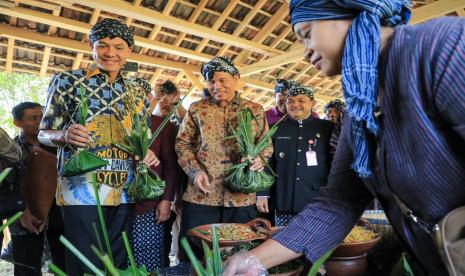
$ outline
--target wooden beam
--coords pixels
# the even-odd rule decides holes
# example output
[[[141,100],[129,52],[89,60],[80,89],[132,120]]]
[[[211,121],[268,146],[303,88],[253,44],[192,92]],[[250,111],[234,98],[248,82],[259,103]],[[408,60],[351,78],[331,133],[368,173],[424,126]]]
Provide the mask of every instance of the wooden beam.
[[[240,35],[242,31],[257,14],[257,13],[262,7],[266,2],[268,0],[259,0],[254,6],[247,14],[246,16],[242,21],[237,27],[234,31],[233,34],[234,36],[238,36]]]
[[[442,1],[434,2],[430,4],[412,10],[412,16],[410,22],[412,24],[414,24],[453,12],[457,10],[465,8],[465,0],[448,0],[446,1]],[[304,49],[303,45],[299,44],[289,53],[283,54],[281,56],[288,59],[288,63],[293,63],[303,59],[303,55]],[[256,73],[267,70],[276,66],[282,65],[283,60],[278,56],[273,57],[275,63],[271,62],[265,63],[268,66],[261,67],[254,70],[252,69],[255,64],[249,65],[247,69],[245,68],[242,70],[247,70],[246,73],[252,72]],[[280,36],[277,40],[284,38],[284,36]],[[271,45],[274,46],[278,43],[277,41]],[[299,53],[295,55],[290,53]],[[262,62],[266,62],[266,60]]]
[[[94,9],[94,11],[93,11],[89,21],[89,24],[92,26],[96,24],[100,15],[100,12],[102,12],[98,9]]]
[[[303,47],[295,51],[273,57],[256,63],[243,67],[241,73],[242,76],[247,76],[264,71],[283,65],[295,62],[301,60],[304,54],[304,50]]]
[[[48,34],[48,35],[52,36],[56,35],[57,29],[57,27],[55,26],[50,25],[49,27]],[[51,13],[55,16],[59,16],[60,14],[60,10],[55,10]]]
[[[9,24],[12,25],[16,26],[17,24],[17,18],[12,16],[10,18]],[[11,4],[9,5],[0,5],[1,6],[3,6],[9,8],[16,6],[20,5],[19,4],[19,0],[15,0],[12,6]],[[6,3],[10,3],[12,2],[8,2]]]
[[[0,24],[0,36],[21,40],[37,44],[40,44],[51,47],[60,48],[66,50],[88,54],[91,54],[91,49],[88,44],[75,40],[57,37],[52,37],[32,31],[25,30],[20,28],[14,27],[4,24]],[[127,61],[131,61],[150,66],[154,66],[181,71],[186,70],[199,71],[200,67],[193,65],[164,59],[155,57],[145,56],[135,53],[131,53],[131,54]]]
[[[93,25],[87,23],[48,14],[21,7],[7,8],[0,7],[0,13],[7,14],[11,16],[14,16],[28,20],[62,28],[86,34],[89,33]],[[142,47],[151,49],[199,61],[206,62],[210,60],[213,56],[196,52],[192,50],[179,47],[158,41],[154,41],[144,37],[138,36],[134,36],[135,40],[135,45]],[[98,14],[92,18],[95,20],[98,18]]]
[[[300,78],[308,72],[308,70],[310,70],[313,66],[313,64],[309,63],[305,66],[305,67],[300,70],[293,79],[297,81],[299,81]]]
[[[153,74],[149,82],[152,87],[153,89],[153,87],[157,81],[161,74],[164,70],[165,69],[159,68],[161,69],[156,69],[156,70]]]
[[[168,2],[165,6],[163,11],[162,14],[167,15],[170,13],[176,3],[176,1],[168,1]],[[152,30],[149,36],[150,41],[151,40],[154,40],[161,29],[161,25],[156,24]],[[142,54],[146,54],[147,50],[145,50],[148,48],[145,48],[144,50],[143,48]]]
[[[319,93],[323,93],[327,90],[329,89],[337,83],[341,81],[341,76],[338,76],[336,77],[327,84],[321,88],[318,92]]]
[[[194,24],[200,14],[205,7],[208,2],[207,1],[209,0],[202,0],[198,5],[198,6],[190,16],[188,20],[190,22]],[[185,33],[181,33],[176,40],[175,45],[177,47],[179,47],[185,38],[187,34]]]
[[[34,70],[23,68],[19,68],[15,67],[14,69],[13,67],[13,71],[18,72],[31,74],[38,75],[39,72]],[[0,65],[0,72],[3,68],[3,70],[6,70],[6,67]]]
[[[258,33],[252,40],[258,43],[263,43],[263,42],[267,37],[286,17],[289,13],[289,6],[287,3],[283,3],[279,9],[268,21],[261,29]],[[240,55],[236,58],[237,64],[244,64],[251,52],[247,50],[243,50]]]
[[[412,10],[412,16],[410,22],[411,24],[415,24],[447,14],[456,11],[456,10],[465,8],[465,0],[446,0],[434,2]]]
[[[131,3],[125,1],[105,0],[95,0],[89,1],[85,0],[63,0],[63,2],[82,5],[103,10],[128,17],[135,18],[139,20],[168,28],[202,37],[242,48],[264,53],[269,53],[280,54],[284,51],[282,51],[241,38],[238,38],[232,35],[203,26],[196,24],[186,24],[186,21],[181,19],[170,16],[148,8],[141,7],[137,9],[134,9]]]
[[[9,38],[8,41],[7,53],[6,62],[6,71],[7,73],[11,73],[12,71],[13,58],[14,50],[15,39],[13,38]]]
[[[231,13],[235,8],[239,1],[240,0],[231,0],[225,10],[223,11],[219,18],[216,19],[216,21],[212,27],[213,30],[217,30],[224,22],[224,21]]]
[[[49,10],[54,11],[58,11],[58,13],[61,9],[61,6],[58,4],[56,4],[44,1],[36,0],[20,0],[19,2],[32,6],[38,7]]]
[[[47,72],[47,69],[49,61],[51,51],[51,47],[45,47],[41,64],[39,75],[41,77],[45,77]]]
[[[252,93],[254,90],[252,87],[245,87],[244,91],[240,94],[242,98],[243,97],[244,97]]]
[[[184,73],[191,81],[196,88],[197,90],[202,91],[205,86],[204,86],[194,74],[192,71],[187,71],[187,69]]]
[[[461,9],[456,10],[457,14],[462,17],[465,17],[465,9],[463,8],[459,8]]]
[[[281,7],[279,9],[269,20],[263,27],[259,33],[255,36],[253,40],[259,43],[262,43],[271,32],[284,20],[289,13],[289,5],[285,3],[283,3]]]
[[[179,82],[183,79],[184,75],[185,75],[183,71],[182,71],[180,72],[179,72],[177,76],[175,78],[174,83],[179,84]]]
[[[83,53],[77,53],[75,59],[73,60],[72,69],[73,70],[79,69],[83,58]]]
[[[21,28],[14,27],[4,24],[0,24],[0,37],[3,36],[9,38],[9,44],[12,48],[14,44],[14,39],[42,45],[85,54],[91,54],[91,49],[87,43],[65,38],[56,37],[52,37],[32,31],[25,30]],[[168,69],[172,69],[178,71],[184,71],[187,77],[190,72],[200,72],[200,66],[193,65],[175,61],[167,60],[160,58],[145,56],[132,52],[127,61],[132,61],[149,66],[153,66]],[[274,90],[274,85],[254,79],[245,77],[241,80],[247,84],[247,85],[261,89],[272,91]],[[11,52],[11,60],[13,58]]]
[[[164,15],[169,15],[176,4],[177,2],[176,0],[172,0],[167,2],[162,13]]]
[[[213,30],[218,30],[219,27],[223,24],[225,19],[227,18],[236,6],[239,0],[231,0],[225,10],[222,13],[216,20],[212,27],[210,28]],[[196,49],[196,52],[201,52],[203,49],[207,44],[210,39],[208,38],[203,38],[203,39],[200,43]]]

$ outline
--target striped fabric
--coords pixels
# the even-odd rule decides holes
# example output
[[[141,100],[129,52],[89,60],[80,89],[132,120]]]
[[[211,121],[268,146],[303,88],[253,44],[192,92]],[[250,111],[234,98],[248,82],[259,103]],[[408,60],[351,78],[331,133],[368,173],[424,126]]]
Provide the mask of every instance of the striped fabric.
[[[435,223],[452,210],[465,204],[465,25],[465,18],[446,17],[415,26],[402,26],[396,28],[392,39],[380,61],[380,85],[382,100],[380,104],[383,114],[380,118],[380,132],[374,177],[362,181],[352,169],[354,142],[352,136],[350,118],[346,118],[327,186],[324,190],[325,197],[310,204],[282,231],[275,235],[274,239],[294,251],[304,253],[309,260],[314,262],[327,251],[338,244],[350,230],[374,195],[378,198],[387,216],[408,249],[431,275],[447,275],[429,235],[414,223],[403,216],[391,194],[396,194],[417,216],[430,223]]]
[[[371,133],[377,135],[379,130],[379,126],[375,119],[374,111],[377,106],[378,58],[380,51],[380,27],[385,25],[394,26],[407,23],[410,17],[409,0],[359,0],[355,1],[341,0],[292,0],[290,6],[291,20],[293,25],[299,22],[334,19],[354,18],[346,39],[342,64],[342,73],[343,93],[347,103],[347,109],[353,120],[352,134],[355,140],[355,160],[353,166],[362,178],[372,176],[372,164],[375,152],[370,152],[367,135]]]

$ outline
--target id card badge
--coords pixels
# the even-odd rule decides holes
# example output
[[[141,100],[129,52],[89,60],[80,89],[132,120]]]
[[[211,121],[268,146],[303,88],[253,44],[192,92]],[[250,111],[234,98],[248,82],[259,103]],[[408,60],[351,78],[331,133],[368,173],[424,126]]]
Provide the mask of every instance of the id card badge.
[[[316,152],[311,150],[310,150],[306,152],[306,156],[307,166],[318,166],[317,157]]]

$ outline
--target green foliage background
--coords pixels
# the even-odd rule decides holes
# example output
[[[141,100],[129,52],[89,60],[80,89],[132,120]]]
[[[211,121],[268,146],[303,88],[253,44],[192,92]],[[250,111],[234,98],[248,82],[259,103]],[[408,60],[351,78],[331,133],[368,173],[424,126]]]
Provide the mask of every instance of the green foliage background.
[[[50,77],[42,78],[36,75],[20,73],[12,73],[0,72],[0,126],[7,131],[10,136],[12,137],[18,133],[18,129],[14,126],[11,111],[15,105],[25,101],[37,102],[42,105],[46,104],[47,89],[50,81]]]

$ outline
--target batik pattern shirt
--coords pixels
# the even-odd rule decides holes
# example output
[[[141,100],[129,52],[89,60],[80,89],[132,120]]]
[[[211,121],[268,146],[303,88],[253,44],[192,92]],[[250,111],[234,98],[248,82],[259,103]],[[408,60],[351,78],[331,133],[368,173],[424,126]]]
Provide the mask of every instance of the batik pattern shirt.
[[[232,192],[226,188],[224,181],[229,174],[229,169],[240,161],[240,153],[235,139],[225,139],[233,133],[227,123],[236,130],[237,126],[237,111],[249,108],[258,120],[253,122],[254,136],[257,142],[269,130],[262,106],[242,98],[236,95],[232,102],[225,107],[221,107],[213,98],[204,99],[191,104],[180,128],[176,142],[176,151],[178,155],[180,165],[189,177],[189,183],[182,200],[193,203],[213,206],[240,207],[255,204],[257,195]],[[203,170],[208,174],[210,185],[210,193],[206,195],[193,185],[193,181],[199,170]],[[272,153],[271,142],[269,147],[262,152],[262,157],[269,157]]]
[[[21,156],[21,150],[19,146],[14,142],[2,128],[0,128],[0,158],[8,162],[6,163],[14,163],[20,160]]]
[[[134,176],[133,156],[115,146],[118,143],[124,143],[124,136],[132,130],[132,114],[135,112],[142,116],[146,116],[149,104],[144,90],[134,82],[120,75],[116,80],[110,83],[106,74],[96,68],[82,69],[63,72],[54,76],[49,87],[49,93],[43,119],[40,126],[40,130],[66,130],[71,124],[79,123],[80,113],[80,87],[83,86],[88,99],[88,112],[86,122],[86,126],[89,132],[91,143],[88,150],[108,161],[109,165],[83,175],[68,177],[61,176],[64,165],[76,150],[74,146],[66,145],[59,148],[58,155],[58,169],[59,175],[57,193],[57,205],[95,205],[96,201],[93,190],[92,176],[95,172],[98,187],[99,199],[103,205],[113,206],[130,201],[123,188],[124,184],[130,182]]]

